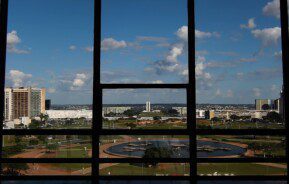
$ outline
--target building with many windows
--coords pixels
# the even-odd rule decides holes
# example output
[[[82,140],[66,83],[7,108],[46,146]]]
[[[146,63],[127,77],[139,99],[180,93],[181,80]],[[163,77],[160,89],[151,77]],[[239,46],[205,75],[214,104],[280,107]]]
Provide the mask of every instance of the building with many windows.
[[[43,89],[33,88],[26,88],[20,87],[22,88],[5,88],[5,93],[4,116],[6,121],[9,121],[23,117],[36,117],[40,115],[41,113],[45,113],[45,99],[46,91],[43,87]]]

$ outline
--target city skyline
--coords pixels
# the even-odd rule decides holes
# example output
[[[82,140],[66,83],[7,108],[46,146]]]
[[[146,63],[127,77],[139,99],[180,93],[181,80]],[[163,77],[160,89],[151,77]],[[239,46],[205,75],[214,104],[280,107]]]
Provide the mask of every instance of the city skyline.
[[[274,99],[278,97],[282,84],[282,66],[280,54],[281,49],[280,36],[280,21],[277,0],[257,1],[237,1],[233,3],[220,3],[207,1],[196,1],[196,63],[197,103],[228,104],[252,104],[256,98],[263,98]],[[43,87],[47,88],[47,97],[57,104],[92,104],[93,24],[93,0],[71,2],[66,0],[58,2],[59,6],[55,7],[53,3],[31,0],[24,2],[11,0],[9,8],[6,77],[6,86],[16,87],[23,86]],[[166,0],[166,6],[161,6],[165,0],[153,1],[145,1],[136,3],[131,0],[121,1],[109,0],[103,2],[102,23],[101,81],[107,83],[182,83],[187,81],[187,28],[186,1]],[[131,103],[139,103],[139,99],[144,98],[142,94],[134,98],[127,94],[120,94],[113,93],[105,97],[115,104],[127,101]],[[180,93],[174,96],[166,96],[176,102],[182,103],[184,92]],[[163,100],[161,96],[156,96],[154,101],[158,103],[171,100]],[[159,7],[158,16],[155,16],[155,7]],[[154,28],[146,31],[148,26]],[[244,14],[245,5],[248,10]],[[34,26],[25,26],[30,25],[32,20]],[[54,18],[61,15],[61,19]],[[233,14],[231,10],[238,12]]]

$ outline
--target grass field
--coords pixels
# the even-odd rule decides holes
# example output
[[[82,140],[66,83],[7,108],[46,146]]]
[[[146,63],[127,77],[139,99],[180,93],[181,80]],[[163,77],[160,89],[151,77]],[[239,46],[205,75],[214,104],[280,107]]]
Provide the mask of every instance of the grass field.
[[[283,129],[286,127],[283,125],[279,125],[275,123],[267,124],[263,123],[243,122],[234,122],[226,123],[220,122],[222,121],[212,123],[210,120],[201,119],[198,119],[197,122],[197,128],[202,129]]]
[[[287,171],[287,169],[280,168],[274,167],[269,166],[259,165],[255,163],[201,163],[203,164],[198,164],[198,174],[214,174],[212,173],[217,172],[220,174],[233,173],[231,174],[238,175],[285,175]]]
[[[91,145],[82,145],[84,146],[79,146],[71,148],[62,148],[58,150],[56,154],[56,158],[86,158],[91,157],[88,154],[88,149],[91,149]],[[87,147],[87,151],[84,150],[84,147]]]
[[[154,175],[158,174],[163,175],[180,175],[189,174],[189,164],[182,164],[178,163],[174,164],[170,164],[162,163],[155,167],[143,167],[135,165],[131,165],[127,163],[122,163],[120,164],[114,165],[100,170],[100,175],[108,175],[109,171],[111,175]]]

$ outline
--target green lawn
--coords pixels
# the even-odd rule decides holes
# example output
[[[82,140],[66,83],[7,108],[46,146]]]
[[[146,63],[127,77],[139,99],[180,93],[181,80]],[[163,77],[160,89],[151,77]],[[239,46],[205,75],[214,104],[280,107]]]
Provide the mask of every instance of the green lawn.
[[[74,171],[81,170],[83,168],[87,168],[92,166],[90,164],[82,163],[51,163],[52,169],[58,170],[60,169],[70,171]]]
[[[123,163],[115,165],[114,165],[100,170],[100,175],[106,175],[110,172],[111,175],[154,175],[158,174],[173,175],[180,175],[189,174],[189,164],[183,165],[179,163],[175,164],[163,164],[156,167],[140,167],[142,166],[131,165],[127,163]]]
[[[85,152],[84,147],[85,146],[78,146],[80,147],[67,148],[61,149],[57,151],[56,159],[57,158],[86,158],[91,157],[87,155],[88,153],[88,151]],[[90,146],[91,147],[92,146],[85,145],[87,148],[88,150]]]
[[[275,123],[269,124],[262,123],[244,122],[234,122],[226,123],[220,122],[222,121],[212,123],[210,120],[205,120],[201,119],[203,120],[197,120],[197,128],[204,129],[283,129],[286,127],[283,125],[279,125]]]
[[[212,173],[217,172],[220,174],[231,173],[235,175],[282,175],[286,174],[287,170],[287,169],[273,167],[255,164],[256,163],[212,163],[206,164],[208,163],[204,163],[202,164],[198,164],[198,174],[214,174]]]

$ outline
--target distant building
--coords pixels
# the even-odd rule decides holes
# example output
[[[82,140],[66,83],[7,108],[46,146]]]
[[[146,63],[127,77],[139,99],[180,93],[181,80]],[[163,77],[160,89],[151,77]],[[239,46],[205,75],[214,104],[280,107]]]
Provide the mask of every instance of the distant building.
[[[51,100],[49,99],[47,100],[45,100],[45,110],[50,110],[51,108]]]
[[[197,109],[196,112],[196,118],[203,118],[201,119],[205,118],[205,110],[201,110]]]
[[[5,120],[6,121],[10,121],[24,117],[36,117],[40,115],[41,113],[45,113],[45,89],[31,88],[26,88],[20,87],[22,88],[5,88],[4,114]]]
[[[72,119],[84,118],[87,119],[92,119],[92,110],[47,110],[46,113],[49,117],[49,119],[67,119],[65,118]]]
[[[255,110],[273,110],[274,108],[274,100],[268,99],[256,99],[255,102]]]
[[[130,109],[131,109],[131,107],[123,106],[120,106],[116,107],[103,107],[102,110],[102,114],[103,116],[107,115],[111,113],[116,114],[122,114],[126,111]]]
[[[205,119],[209,119],[210,120],[215,117],[215,111],[213,110],[209,110],[205,111]]]
[[[185,116],[187,115],[187,107],[173,107],[171,108],[177,110],[177,111],[180,115]]]
[[[283,122],[285,122],[285,118],[284,120],[285,117],[284,114],[285,116],[284,100],[285,100],[284,95],[284,88],[283,90],[284,86],[283,85],[281,92],[280,90],[280,95],[279,102],[278,111],[282,118],[283,118]]]
[[[151,110],[151,108],[150,101],[147,101],[146,104],[146,112],[150,112]]]

